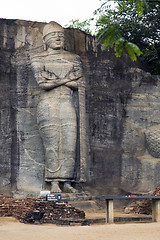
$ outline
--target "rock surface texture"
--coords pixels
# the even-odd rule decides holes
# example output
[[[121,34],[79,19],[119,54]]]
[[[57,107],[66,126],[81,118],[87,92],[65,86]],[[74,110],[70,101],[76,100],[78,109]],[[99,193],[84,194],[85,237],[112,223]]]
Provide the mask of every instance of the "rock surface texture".
[[[120,194],[122,190],[129,192],[147,192],[154,189],[160,183],[160,164],[159,143],[160,109],[160,78],[157,76],[153,76],[139,68],[134,64],[124,54],[123,59],[116,59],[113,52],[109,49],[103,52],[100,46],[96,47],[96,40],[92,37],[78,30],[68,29],[64,30],[65,39],[64,44],[66,50],[81,57],[83,74],[86,84],[85,99],[84,92],[80,92],[82,99],[81,105],[86,105],[85,121],[86,127],[86,137],[84,129],[85,129],[84,122],[80,122],[81,127],[77,133],[79,144],[76,150],[79,156],[76,160],[76,180],[75,187],[79,188],[83,185],[78,183],[84,181],[83,190],[91,192],[93,195],[106,194]],[[42,139],[40,135],[37,123],[37,105],[40,99],[41,89],[36,82],[31,64],[31,56],[44,51],[44,45],[42,33],[45,23],[30,22],[19,20],[10,20],[0,19],[0,66],[0,193],[7,194],[26,194],[37,193],[41,190],[46,188],[45,183],[45,151]],[[80,154],[86,152],[86,162],[82,161],[84,164],[82,173],[80,163]],[[83,174],[81,181],[80,179],[80,172]]]

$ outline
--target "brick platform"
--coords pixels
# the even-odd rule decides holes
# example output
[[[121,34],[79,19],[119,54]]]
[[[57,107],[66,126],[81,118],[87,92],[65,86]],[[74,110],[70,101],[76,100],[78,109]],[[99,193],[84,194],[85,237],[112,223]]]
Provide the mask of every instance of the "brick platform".
[[[78,223],[82,225],[83,225],[87,224],[85,218],[85,214],[84,212],[73,207],[69,204],[67,202],[59,201],[47,201],[44,199],[42,199],[31,197],[26,198],[22,199],[17,199],[10,197],[2,195],[0,195],[0,216],[2,217],[12,216],[19,220],[20,222],[27,223],[51,223],[63,225],[68,225],[72,223]]]
[[[137,202],[137,206],[134,207],[132,211],[132,212],[140,214],[144,214],[151,215],[152,213],[152,200],[150,199],[146,199],[140,202]],[[158,186],[152,194],[154,196],[160,196],[160,186]]]

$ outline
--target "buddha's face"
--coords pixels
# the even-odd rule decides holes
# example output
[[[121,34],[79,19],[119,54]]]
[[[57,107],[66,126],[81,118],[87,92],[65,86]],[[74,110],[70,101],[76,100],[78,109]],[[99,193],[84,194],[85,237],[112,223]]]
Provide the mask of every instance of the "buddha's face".
[[[48,48],[55,49],[63,49],[64,45],[64,32],[62,31],[55,31],[48,33],[45,37],[44,35],[44,40]]]

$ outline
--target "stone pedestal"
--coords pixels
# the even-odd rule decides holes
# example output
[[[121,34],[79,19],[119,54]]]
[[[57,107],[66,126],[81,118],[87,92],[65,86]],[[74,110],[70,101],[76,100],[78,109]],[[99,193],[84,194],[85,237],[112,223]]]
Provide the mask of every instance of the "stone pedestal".
[[[113,199],[108,199],[110,200],[106,199],[106,223],[113,223],[114,221],[114,210]]]
[[[160,200],[158,200],[152,199],[152,221],[155,222],[160,222]]]

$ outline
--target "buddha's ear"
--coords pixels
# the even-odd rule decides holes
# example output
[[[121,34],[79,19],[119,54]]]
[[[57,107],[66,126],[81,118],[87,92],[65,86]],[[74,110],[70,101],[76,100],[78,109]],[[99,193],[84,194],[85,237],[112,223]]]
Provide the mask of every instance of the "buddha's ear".
[[[47,46],[43,38],[43,48],[45,52],[47,50]]]
[[[44,51],[48,50],[47,49],[47,47],[45,43],[44,42],[43,47]]]

